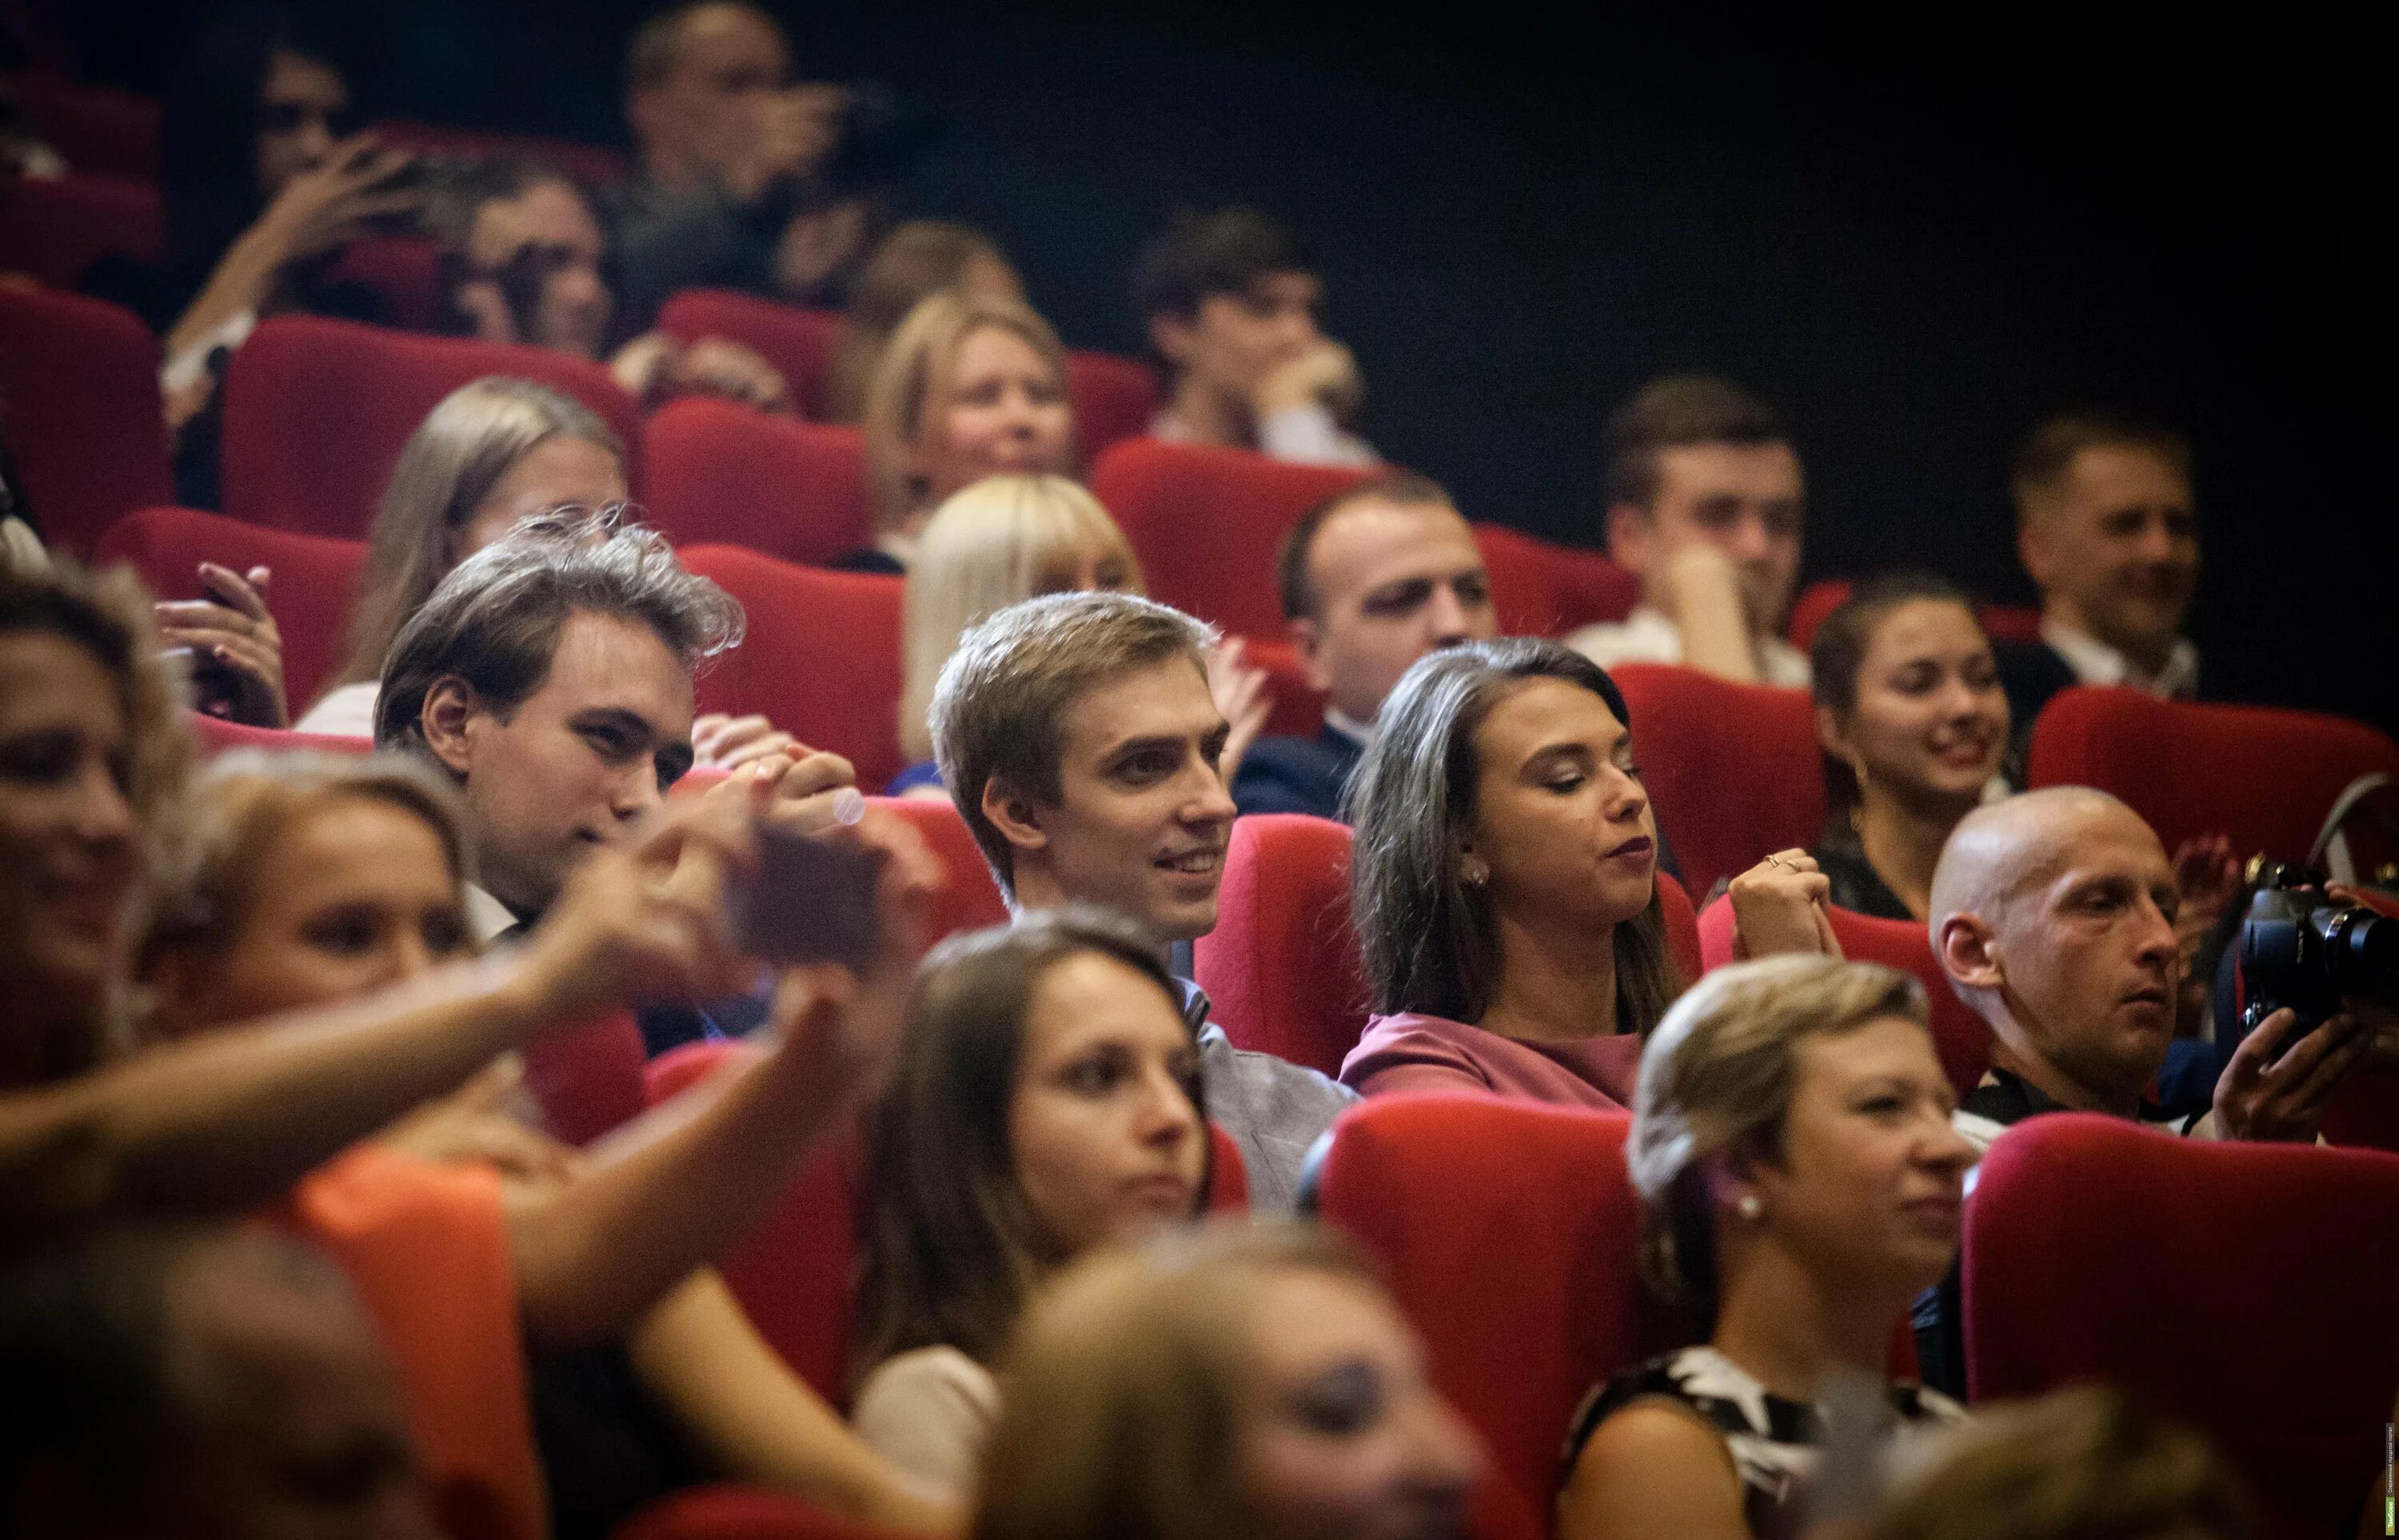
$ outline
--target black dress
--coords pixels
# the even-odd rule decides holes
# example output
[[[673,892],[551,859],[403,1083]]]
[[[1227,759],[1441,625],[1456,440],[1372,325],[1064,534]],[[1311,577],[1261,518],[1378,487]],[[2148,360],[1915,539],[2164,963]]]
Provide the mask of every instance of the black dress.
[[[1916,919],[1868,860],[1855,837],[1841,841],[1823,843],[1809,852],[1830,883],[1830,901],[1835,907],[1878,918],[1906,921]]]

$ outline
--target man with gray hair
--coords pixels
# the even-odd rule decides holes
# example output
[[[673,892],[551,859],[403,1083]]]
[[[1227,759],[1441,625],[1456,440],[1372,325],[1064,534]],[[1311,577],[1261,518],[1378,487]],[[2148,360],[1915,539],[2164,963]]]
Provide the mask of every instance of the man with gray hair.
[[[1011,906],[1022,912],[1087,901],[1124,912],[1165,949],[1213,930],[1234,808],[1217,763],[1229,730],[1209,690],[1204,658],[1214,637],[1203,624],[1160,603],[1111,592],[1039,597],[999,612],[968,631],[940,677],[930,709],[930,728],[942,777]],[[1238,1050],[1208,1018],[1207,995],[1186,981],[1186,1016],[1200,1038],[1209,1115],[1240,1145],[1254,1202],[1262,1209],[1291,1207],[1306,1154],[1352,1095],[1322,1075],[1267,1055]]]

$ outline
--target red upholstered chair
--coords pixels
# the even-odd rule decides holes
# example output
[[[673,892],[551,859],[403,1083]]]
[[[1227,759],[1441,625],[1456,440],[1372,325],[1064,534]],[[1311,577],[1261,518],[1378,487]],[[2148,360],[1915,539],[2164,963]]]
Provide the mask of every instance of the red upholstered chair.
[[[1702,894],[1776,850],[1812,844],[1822,833],[1826,809],[1809,696],[1806,692],[1733,683],[1679,667],[1629,664],[1610,671],[1632,710],[1634,750],[1657,814],[1689,889]]]
[[[1854,590],[1855,583],[1849,579],[1823,579],[1805,586],[1795,600],[1786,626],[1786,638],[1803,652],[1809,649],[1822,622]],[[2039,642],[2041,618],[2038,610],[1977,601],[1974,607],[1983,630],[1995,641]]]
[[[491,132],[400,120],[384,120],[373,125],[373,131],[385,144],[457,159],[526,161],[554,167],[589,186],[604,187],[625,181],[630,171],[629,160],[620,152],[577,141],[541,135]]]
[[[523,1049],[524,1087],[541,1111],[545,1126],[559,1139],[576,1145],[588,1144],[637,1115],[644,1109],[644,1043],[632,1014],[620,1012],[576,1031],[541,1040]]]
[[[2009,1129],[1986,1156],[1964,1224],[1964,1328],[1970,1387],[1977,1400],[2037,1395],[2073,1381],[2102,1380],[2207,1435],[2252,1483],[2277,1537],[2343,1533],[2382,1466],[2384,1431],[2399,1380],[2399,1159],[2373,1153],[2174,1139],[2097,1114],[2053,1114]]]
[[[1193,943],[1196,979],[1211,996],[1216,1019],[1237,1045],[1335,1075],[1367,1018],[1367,995],[1350,917],[1349,831],[1346,825],[1301,814],[1259,814],[1235,822],[1214,930]],[[1660,898],[1671,952],[1687,978],[1701,972],[1701,941],[1687,895],[1671,877],[1660,877]]]
[[[1639,601],[1638,577],[1603,555],[1554,545],[1497,524],[1475,523],[1475,535],[1489,568],[1501,632],[1511,635],[1562,636],[1587,624],[1622,620]]]
[[[862,788],[880,789],[904,766],[898,736],[897,706],[901,686],[901,578],[830,572],[782,562],[738,547],[704,544],[681,552],[686,566],[719,582],[742,603],[749,615],[748,634],[739,649],[712,662],[698,680],[700,709],[762,712],[811,746],[839,752],[852,761]]]
[[[1141,361],[1097,351],[1070,350],[1067,355],[1067,391],[1074,412],[1078,447],[1088,464],[1118,442],[1145,434],[1159,406],[1159,385],[1156,371]]]
[[[646,517],[678,544],[714,542],[738,545],[791,561],[820,565],[872,540],[873,528],[862,437],[857,428],[768,416],[729,400],[693,399],[673,402],[651,415],[643,428]]]
[[[1250,639],[1245,646],[1244,662],[1267,672],[1272,703],[1265,735],[1313,737],[1323,726],[1327,696],[1308,682],[1295,648],[1289,642],[1271,642]]]
[[[870,804],[909,822],[944,866],[944,883],[937,900],[932,936],[936,939],[960,930],[974,930],[1008,922],[1007,906],[989,867],[964,819],[951,801],[924,798],[870,798]]]
[[[369,237],[349,243],[337,254],[328,274],[330,281],[358,284],[373,291],[385,307],[385,317],[391,327],[410,331],[431,332],[444,330],[445,299],[441,291],[441,254],[438,242],[424,236]]]
[[[1651,1317],[1635,1275],[1639,1210],[1623,1165],[1629,1116],[1475,1097],[1415,1095],[1371,1100],[1345,1112],[1336,1123],[1317,1188],[1321,1217],[1356,1237],[1378,1262],[1403,1311],[1427,1341],[1434,1383],[1484,1439],[1495,1466],[1476,1506],[1485,1530],[1532,1516],[1531,1533],[1547,1533],[1568,1417],[1591,1386],[1666,1344],[1665,1324]]]
[[[109,525],[136,508],[173,501],[173,482],[157,381],[158,344],[138,317],[115,305],[69,294],[0,287],[0,422],[23,480],[22,491],[47,540],[87,559]]]
[[[684,290],[671,296],[658,313],[658,328],[684,344],[713,336],[738,343],[758,353],[783,375],[795,408],[806,417],[820,421],[828,415],[827,387],[842,319],[839,311],[800,307],[734,290],[712,289]]]
[[[157,180],[162,115],[161,105],[154,100],[37,74],[18,74],[11,81],[28,125],[76,171],[144,182]]]
[[[762,1490],[731,1486],[714,1486],[674,1493],[648,1506],[615,1532],[613,1540],[902,1540],[903,1533],[837,1518],[793,1497]]]
[[[203,598],[197,569],[204,560],[242,572],[260,564],[273,572],[267,596],[282,642],[287,696],[294,718],[313,700],[341,660],[349,606],[365,554],[364,543],[271,529],[197,510],[168,507],[141,509],[115,524],[100,541],[94,559],[101,564],[125,563],[133,567],[155,594],[163,599]]]
[[[2237,854],[2262,853],[2281,859],[2302,860],[2337,796],[2354,777],[2373,770],[2399,775],[2399,745],[2374,728],[2344,719],[2297,710],[2160,700],[2132,689],[2075,686],[2053,696],[2034,725],[2027,776],[2032,787],[2084,784],[2121,797],[2147,819],[2170,854],[2185,839],[2210,833],[2229,834]],[[2399,852],[2371,851],[2374,863]]]
[[[1834,931],[1846,957],[1854,961],[1871,961],[1914,975],[1926,991],[1935,1047],[1955,1092],[1961,1101],[1974,1088],[1990,1064],[1989,1031],[1960,1000],[1933,956],[1926,926],[1914,922],[1886,920],[1835,907],[1830,911]],[[1696,925],[1706,968],[1712,969],[1734,960],[1734,920],[1730,900],[1721,897],[1701,910]]]
[[[363,755],[373,750],[371,738],[278,730],[239,724],[197,712],[185,711],[185,719],[193,730],[201,758],[210,758],[228,750],[250,749],[270,752],[310,751]]]
[[[1284,533],[1309,507],[1365,477],[1362,471],[1282,464],[1246,451],[1169,443],[1139,437],[1120,443],[1097,457],[1091,470],[1091,489],[1117,520],[1142,561],[1151,596],[1244,637],[1275,640],[1285,634],[1274,575],[1276,554]]]
[[[75,288],[93,263],[103,256],[119,255],[147,263],[158,260],[162,239],[159,193],[151,183],[104,176],[75,174],[56,179],[0,178],[0,273],[20,272],[59,290]]]
[[[554,350],[415,335],[321,317],[289,316],[265,320],[234,356],[224,388],[223,472],[225,513],[263,523],[351,538],[362,538],[401,449],[434,406],[455,388],[489,374],[518,376],[553,386],[596,412],[609,426],[631,457],[637,447],[638,410],[602,365]]]

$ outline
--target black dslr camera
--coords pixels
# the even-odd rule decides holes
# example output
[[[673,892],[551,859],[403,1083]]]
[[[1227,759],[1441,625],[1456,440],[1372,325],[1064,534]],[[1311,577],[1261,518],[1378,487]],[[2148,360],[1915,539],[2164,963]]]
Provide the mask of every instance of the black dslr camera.
[[[2239,1034],[2244,1036],[2276,1010],[2289,1006],[2297,1017],[2284,1051],[2339,1010],[2344,996],[2371,996],[2399,1005],[2399,923],[2365,907],[2342,907],[2326,894],[2324,876],[2306,868],[2257,858],[2248,872],[2249,899],[2220,974],[2218,1022],[2234,1019],[2227,1004],[2238,1001]]]

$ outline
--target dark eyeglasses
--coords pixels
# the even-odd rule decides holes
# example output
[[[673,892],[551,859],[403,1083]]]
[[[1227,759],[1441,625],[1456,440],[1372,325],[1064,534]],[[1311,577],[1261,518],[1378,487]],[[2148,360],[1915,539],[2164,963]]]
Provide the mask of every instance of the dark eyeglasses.
[[[258,114],[258,128],[262,133],[284,134],[296,132],[311,121],[320,123],[328,133],[335,137],[346,137],[357,131],[360,124],[357,115],[350,107],[328,109],[310,103],[270,101],[261,105]]]

